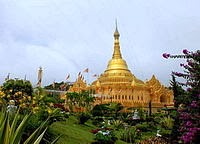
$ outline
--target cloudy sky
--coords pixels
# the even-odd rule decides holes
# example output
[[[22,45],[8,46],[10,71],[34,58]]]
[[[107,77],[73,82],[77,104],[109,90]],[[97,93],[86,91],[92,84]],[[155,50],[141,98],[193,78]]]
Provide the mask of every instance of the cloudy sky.
[[[0,83],[1,85],[9,72],[11,78],[24,78],[25,75],[35,85],[37,82],[37,72],[40,65],[43,69],[43,86],[55,81],[59,82],[64,80],[69,73],[70,75],[69,81],[74,81],[78,73],[89,67],[89,74],[84,74],[87,81],[93,81],[92,75],[103,73],[107,66],[108,60],[111,58],[113,50],[113,33],[115,29],[115,18],[118,22],[118,28],[121,36],[120,39],[122,56],[126,61],[132,73],[138,78],[142,80],[150,79],[153,74],[165,85],[169,85],[170,75],[171,71],[180,70],[179,65],[180,61],[168,60],[162,58],[162,53],[166,52],[174,54],[181,53],[183,49],[194,50],[200,49],[200,8],[200,0],[0,0]]]

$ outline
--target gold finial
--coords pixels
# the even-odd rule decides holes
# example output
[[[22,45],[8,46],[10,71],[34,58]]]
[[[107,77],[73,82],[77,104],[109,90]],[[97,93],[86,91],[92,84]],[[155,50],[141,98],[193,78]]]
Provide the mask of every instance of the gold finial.
[[[115,22],[116,28],[114,34],[115,39],[119,39],[120,33],[119,35],[117,24],[117,18]]]
[[[119,35],[117,24],[117,19],[116,22],[116,28],[114,34],[114,48],[113,57],[111,58],[116,59],[120,58],[121,59],[122,58],[120,50],[119,38],[120,34]]]

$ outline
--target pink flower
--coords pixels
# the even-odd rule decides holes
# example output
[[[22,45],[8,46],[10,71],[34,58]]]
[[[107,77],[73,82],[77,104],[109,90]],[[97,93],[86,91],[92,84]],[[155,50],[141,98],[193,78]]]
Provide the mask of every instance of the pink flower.
[[[191,118],[191,115],[189,113],[183,112],[180,114],[180,119],[185,120],[187,120]]]
[[[191,121],[187,121],[186,124],[187,127],[191,127],[192,126],[192,122]]]
[[[192,101],[192,103],[190,105],[191,107],[195,108],[199,105],[197,105],[197,101]]]
[[[194,64],[192,61],[188,61],[188,65],[191,66],[195,65]]]
[[[184,49],[183,52],[185,54],[189,54],[189,51],[186,49]]]
[[[162,56],[167,59],[168,58],[170,57],[170,54],[164,53]]]
[[[179,77],[183,76],[183,74],[178,72],[172,72],[172,74],[178,76]]]

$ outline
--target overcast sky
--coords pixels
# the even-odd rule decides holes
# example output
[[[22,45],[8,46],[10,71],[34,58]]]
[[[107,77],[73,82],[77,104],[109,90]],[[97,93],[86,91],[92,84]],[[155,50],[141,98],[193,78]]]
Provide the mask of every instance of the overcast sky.
[[[179,65],[180,61],[168,60],[162,58],[162,54],[166,52],[174,54],[181,53],[183,49],[194,50],[200,49],[200,0],[0,0],[0,83],[1,85],[9,72],[11,78],[24,78],[25,75],[35,85],[37,82],[37,72],[40,65],[43,69],[43,86],[55,81],[57,82],[64,81],[67,75],[70,74],[70,81],[74,81],[80,71],[89,68],[89,73],[84,75],[86,80],[90,82],[95,79],[91,75],[103,73],[107,66],[108,61],[111,59],[113,50],[113,33],[115,29],[115,18],[118,22],[118,29],[120,33],[120,40],[122,56],[126,61],[131,72],[138,78],[142,80],[150,79],[154,73],[163,85],[169,85],[171,71],[180,70]]]

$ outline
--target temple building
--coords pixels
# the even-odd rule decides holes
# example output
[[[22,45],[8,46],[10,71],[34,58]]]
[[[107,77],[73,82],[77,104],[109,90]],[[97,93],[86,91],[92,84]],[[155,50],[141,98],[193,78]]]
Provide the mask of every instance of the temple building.
[[[109,61],[106,69],[91,85],[87,85],[83,78],[79,76],[72,87],[70,87],[69,92],[79,92],[82,90],[90,90],[96,98],[95,104],[113,102],[121,103],[125,108],[135,107],[133,108],[139,107],[148,108],[150,103],[151,103],[152,108],[160,108],[165,106],[163,105],[173,105],[173,92],[167,88],[162,85],[157,78],[153,75],[151,79],[145,82],[135,77],[130,71],[126,62],[122,57],[120,49],[120,43],[119,39],[120,35],[116,25],[116,29],[114,33],[114,49],[112,57]]]

